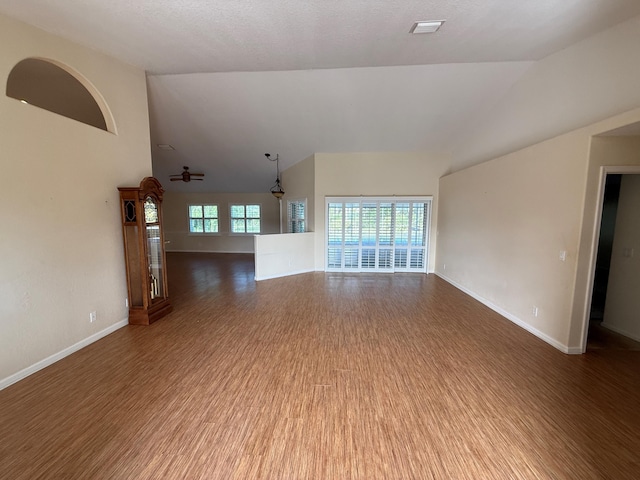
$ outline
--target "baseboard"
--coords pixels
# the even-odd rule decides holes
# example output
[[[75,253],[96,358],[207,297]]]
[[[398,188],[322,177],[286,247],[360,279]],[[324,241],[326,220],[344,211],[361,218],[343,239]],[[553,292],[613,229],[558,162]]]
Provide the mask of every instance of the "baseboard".
[[[567,347],[567,351],[565,353],[572,355],[580,355],[586,352],[580,347]]]
[[[248,251],[226,251],[214,250],[216,251],[210,250],[182,250],[168,249],[164,249],[168,253],[213,253],[236,254],[254,254],[254,250]]]
[[[608,323],[604,322],[603,321],[600,325],[605,328],[607,329],[636,341],[640,342],[640,336],[637,335],[626,331]]]
[[[557,349],[567,354],[578,354],[582,353],[581,349],[571,348],[559,342],[555,339],[549,336],[498,306],[493,303],[452,280],[439,272],[433,272],[439,277],[499,314],[547,343]]]
[[[258,281],[266,280],[270,279],[279,278],[287,276],[296,275],[306,273],[314,272],[316,271],[313,267],[312,269],[300,270],[284,273],[275,275],[267,276],[260,276],[262,277],[255,276],[255,280]]]
[[[1,390],[15,383],[40,370],[45,368],[106,336],[123,327],[128,325],[128,319],[124,319],[110,326],[105,329],[90,336],[73,345],[38,362],[10,376],[0,380],[0,390]]]

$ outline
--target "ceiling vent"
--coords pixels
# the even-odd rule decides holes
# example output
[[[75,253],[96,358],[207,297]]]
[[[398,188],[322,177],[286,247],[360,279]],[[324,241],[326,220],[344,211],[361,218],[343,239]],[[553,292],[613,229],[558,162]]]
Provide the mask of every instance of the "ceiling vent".
[[[414,23],[414,24],[410,30],[410,33],[414,34],[431,33],[435,33],[442,26],[445,21],[443,20],[436,21],[422,21]]]

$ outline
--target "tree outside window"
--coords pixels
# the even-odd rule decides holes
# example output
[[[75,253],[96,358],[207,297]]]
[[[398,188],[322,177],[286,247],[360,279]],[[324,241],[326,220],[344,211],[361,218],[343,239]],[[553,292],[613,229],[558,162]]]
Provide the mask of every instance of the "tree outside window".
[[[231,233],[237,233],[260,234],[260,220],[261,210],[260,205],[252,204],[248,205],[230,205],[231,221]]]
[[[189,205],[189,229],[190,233],[218,233],[219,231],[218,205]]]

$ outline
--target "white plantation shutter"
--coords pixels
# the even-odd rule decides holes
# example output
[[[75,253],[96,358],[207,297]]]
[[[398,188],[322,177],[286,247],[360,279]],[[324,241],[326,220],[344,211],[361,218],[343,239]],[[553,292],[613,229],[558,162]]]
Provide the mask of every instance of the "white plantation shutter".
[[[378,256],[377,261],[377,266],[378,270],[386,270],[393,271],[393,228],[394,220],[393,203],[389,202],[385,202],[378,205],[378,231],[377,252]]]
[[[359,269],[360,235],[360,205],[356,203],[346,203],[344,206],[344,232],[343,236],[344,244],[344,254],[342,267],[345,269]]]
[[[377,213],[377,203],[362,203],[362,227],[361,232],[362,254],[361,269],[376,269],[376,247]]]
[[[329,204],[328,211],[328,219],[329,227],[327,230],[328,234],[327,245],[327,269],[341,270],[343,266],[342,258],[344,238],[344,205],[341,203]]]
[[[410,202],[403,202],[395,204],[395,217],[394,240],[394,268],[401,271],[407,268],[407,263],[408,257],[407,246],[409,241],[410,221]]]
[[[431,201],[430,197],[406,198],[363,197],[359,199],[330,197],[326,199],[327,211],[327,224],[326,267],[327,271],[353,271],[392,272],[397,271],[416,272],[426,272],[428,253],[428,232]]]
[[[289,200],[287,203],[288,233],[298,233],[305,232],[306,227],[305,223],[306,207],[306,200]]]

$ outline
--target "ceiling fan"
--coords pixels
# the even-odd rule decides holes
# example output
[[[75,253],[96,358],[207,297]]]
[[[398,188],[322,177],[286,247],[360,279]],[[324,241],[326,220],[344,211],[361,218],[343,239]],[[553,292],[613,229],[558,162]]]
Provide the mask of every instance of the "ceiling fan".
[[[204,173],[193,173],[189,172],[189,166],[183,166],[184,171],[180,174],[170,175],[170,181],[177,181],[190,182],[191,180],[195,180],[202,181],[202,178],[191,178],[194,177],[204,177]]]

